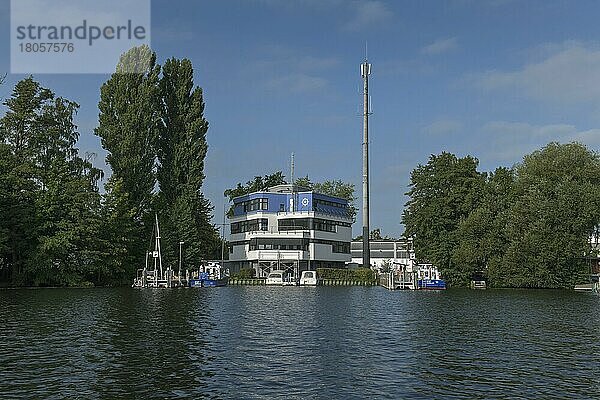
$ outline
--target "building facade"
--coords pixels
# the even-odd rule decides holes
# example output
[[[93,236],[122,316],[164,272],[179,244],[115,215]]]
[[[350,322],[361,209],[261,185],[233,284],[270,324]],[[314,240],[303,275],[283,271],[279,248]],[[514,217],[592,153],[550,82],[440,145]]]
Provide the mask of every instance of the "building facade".
[[[415,262],[414,248],[412,238],[407,239],[391,240],[370,240],[370,259],[371,267],[379,270],[386,266],[392,267],[401,265],[408,266],[412,266]],[[352,241],[351,248],[352,264],[362,265],[362,251],[363,245],[362,240],[358,241]]]
[[[419,282],[426,280],[438,280],[442,279],[441,274],[438,268],[432,264],[428,263],[418,263],[415,256],[414,247],[412,238],[405,238],[397,240],[370,240],[370,261],[372,269],[378,271],[385,282],[379,281],[383,286],[395,289],[419,289]],[[357,266],[362,265],[362,240],[351,242],[351,247],[352,265]]]
[[[325,267],[345,267],[350,260],[351,225],[352,221],[346,200],[314,192],[301,187],[289,185],[279,185],[260,192],[253,193],[233,199],[233,215],[229,215],[230,229],[229,258],[228,264],[231,272],[236,272],[243,268],[253,268],[257,277],[266,277],[270,271],[283,270],[290,277],[299,278],[302,271]]]

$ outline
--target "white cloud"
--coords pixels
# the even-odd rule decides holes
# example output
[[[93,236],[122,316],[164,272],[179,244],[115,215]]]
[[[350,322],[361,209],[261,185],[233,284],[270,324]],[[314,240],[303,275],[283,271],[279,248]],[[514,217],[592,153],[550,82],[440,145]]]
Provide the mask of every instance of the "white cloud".
[[[438,120],[424,127],[422,130],[423,133],[429,135],[441,135],[457,133],[463,129],[463,125],[460,121],[452,120]]]
[[[273,78],[266,81],[266,87],[268,90],[283,91],[289,91],[295,93],[306,93],[321,89],[328,85],[328,81],[325,79],[320,77],[312,76],[300,73],[296,73]]]
[[[419,58],[403,59],[395,59],[379,61],[377,63],[377,75],[382,77],[392,75],[430,75],[436,73],[437,67],[429,60],[418,57]]]
[[[361,31],[370,28],[379,26],[384,23],[388,22],[393,16],[393,12],[389,9],[387,5],[381,1],[377,0],[371,0],[367,1],[356,1],[352,3],[352,17],[343,26],[344,29],[350,31]]]
[[[517,90],[532,98],[550,102],[567,103],[574,103],[589,102],[600,103],[600,48],[593,46],[587,46],[581,43],[572,41],[561,44],[547,45],[542,49],[544,54],[540,60],[526,64],[514,71],[488,71],[475,77],[476,84],[485,90],[496,90],[500,89]]]
[[[67,25],[76,26],[85,19],[88,25],[105,26],[111,26],[120,25],[130,19],[146,22],[150,18],[145,12],[150,10],[150,0],[107,0],[100,2],[93,0],[53,0],[51,8],[46,0],[17,0],[11,8],[11,17],[13,21],[26,25],[32,24],[46,26],[50,25],[57,26]]]
[[[343,0],[296,0],[292,1],[288,0],[254,0],[259,4],[272,7],[276,7],[292,9],[300,7],[301,8],[316,10],[320,11],[324,9],[333,7],[337,7],[343,4]]]
[[[340,26],[343,31],[362,31],[369,28],[376,28],[387,22],[392,18],[394,14],[383,0],[274,0],[254,0],[260,5],[282,9],[292,12],[305,11],[323,13],[339,16],[342,21]]]
[[[286,93],[307,93],[321,90],[329,85],[329,81],[326,77],[327,72],[339,64],[339,60],[331,56],[315,56],[294,48],[279,45],[263,47],[257,50],[258,59],[247,66],[244,70],[251,75],[264,77],[258,83],[268,90]]]
[[[193,41],[195,38],[194,32],[180,25],[175,26],[153,27],[152,34],[153,32],[153,39],[157,41],[173,42],[186,41]]]
[[[456,49],[458,46],[457,37],[450,37],[452,38],[439,39],[421,49],[421,53],[427,55],[436,55],[448,52]]]
[[[481,128],[481,137],[477,142],[480,147],[481,159],[504,162],[511,164],[520,160],[525,155],[553,141],[564,143],[578,142],[593,148],[600,146],[600,129],[579,130],[575,125],[561,124],[535,125],[523,122],[494,121],[486,124]]]
[[[496,8],[508,5],[522,1],[523,0],[454,0],[453,4],[454,3],[461,6],[473,7],[474,6],[481,6],[493,8]]]
[[[533,138],[559,138],[571,135],[577,130],[573,125],[563,124],[537,125],[532,125],[528,123],[520,122],[495,121],[485,124],[483,127],[484,132],[514,137]]]
[[[306,72],[311,71],[322,71],[330,69],[340,64],[340,59],[330,56],[316,56],[291,47],[280,45],[263,46],[258,52],[261,58],[256,62],[255,66],[263,70],[266,68],[270,71],[284,70],[288,71],[293,70]]]
[[[569,137],[570,141],[575,141],[586,145],[592,148],[598,148],[600,145],[600,128],[595,129],[591,129],[583,131],[579,131],[575,132]]]

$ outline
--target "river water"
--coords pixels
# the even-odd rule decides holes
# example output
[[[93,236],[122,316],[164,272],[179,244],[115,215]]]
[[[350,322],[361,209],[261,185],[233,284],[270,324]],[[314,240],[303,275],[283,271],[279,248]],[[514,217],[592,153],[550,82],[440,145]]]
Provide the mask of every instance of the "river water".
[[[504,290],[473,291],[456,289],[438,292],[389,291],[378,287],[228,287],[220,288],[158,290],[112,289],[41,289],[0,291],[0,398],[71,399],[162,398],[306,399],[517,398],[600,398],[600,296],[566,291]]]

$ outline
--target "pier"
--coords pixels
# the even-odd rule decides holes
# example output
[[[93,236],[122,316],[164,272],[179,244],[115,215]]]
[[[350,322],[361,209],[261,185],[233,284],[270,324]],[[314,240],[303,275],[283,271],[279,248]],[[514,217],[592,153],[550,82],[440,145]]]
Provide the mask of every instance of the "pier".
[[[447,284],[442,280],[438,268],[431,264],[426,263],[422,264],[411,263],[411,265],[396,264],[392,266],[388,272],[383,272],[379,274],[377,280],[379,285],[389,290],[406,290],[429,289],[445,289]]]
[[[378,283],[378,281],[374,280],[344,279],[319,279],[318,286],[376,286]],[[230,278],[229,285],[242,286],[262,286],[266,285],[266,279],[262,278]]]
[[[413,290],[417,288],[417,274],[410,272],[403,271],[401,272],[393,272],[383,273],[379,274],[378,279],[379,285],[389,290],[400,290],[409,289]]]

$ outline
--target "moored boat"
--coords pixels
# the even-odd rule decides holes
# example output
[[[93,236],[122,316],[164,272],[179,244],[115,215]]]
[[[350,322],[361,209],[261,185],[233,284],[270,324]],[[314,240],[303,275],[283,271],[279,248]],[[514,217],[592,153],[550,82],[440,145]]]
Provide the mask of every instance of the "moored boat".
[[[180,274],[175,274],[175,271],[169,267],[163,268],[161,248],[161,240],[159,223],[157,214],[155,214],[155,221],[153,235],[154,249],[146,252],[145,265],[144,269],[138,269],[136,278],[134,278],[132,288],[166,288],[181,287],[184,283]],[[152,263],[149,261],[150,257],[153,261]]]
[[[417,289],[432,290],[442,290],[446,289],[446,283],[442,278],[441,280],[441,275],[437,267],[431,264],[419,264],[417,271]]]
[[[318,283],[316,271],[303,271],[299,282],[300,286],[317,286]]]
[[[189,280],[189,287],[220,287],[227,286],[229,278],[224,272],[221,265],[214,262],[210,262],[206,265],[201,266],[196,275]]]
[[[444,280],[440,279],[420,279],[422,280],[418,280],[417,285],[419,289],[432,290],[442,290],[446,289],[446,284]]]
[[[284,283],[283,274],[284,276],[284,271],[280,270],[274,270],[269,273],[265,282],[266,285],[278,285],[282,286]]]

